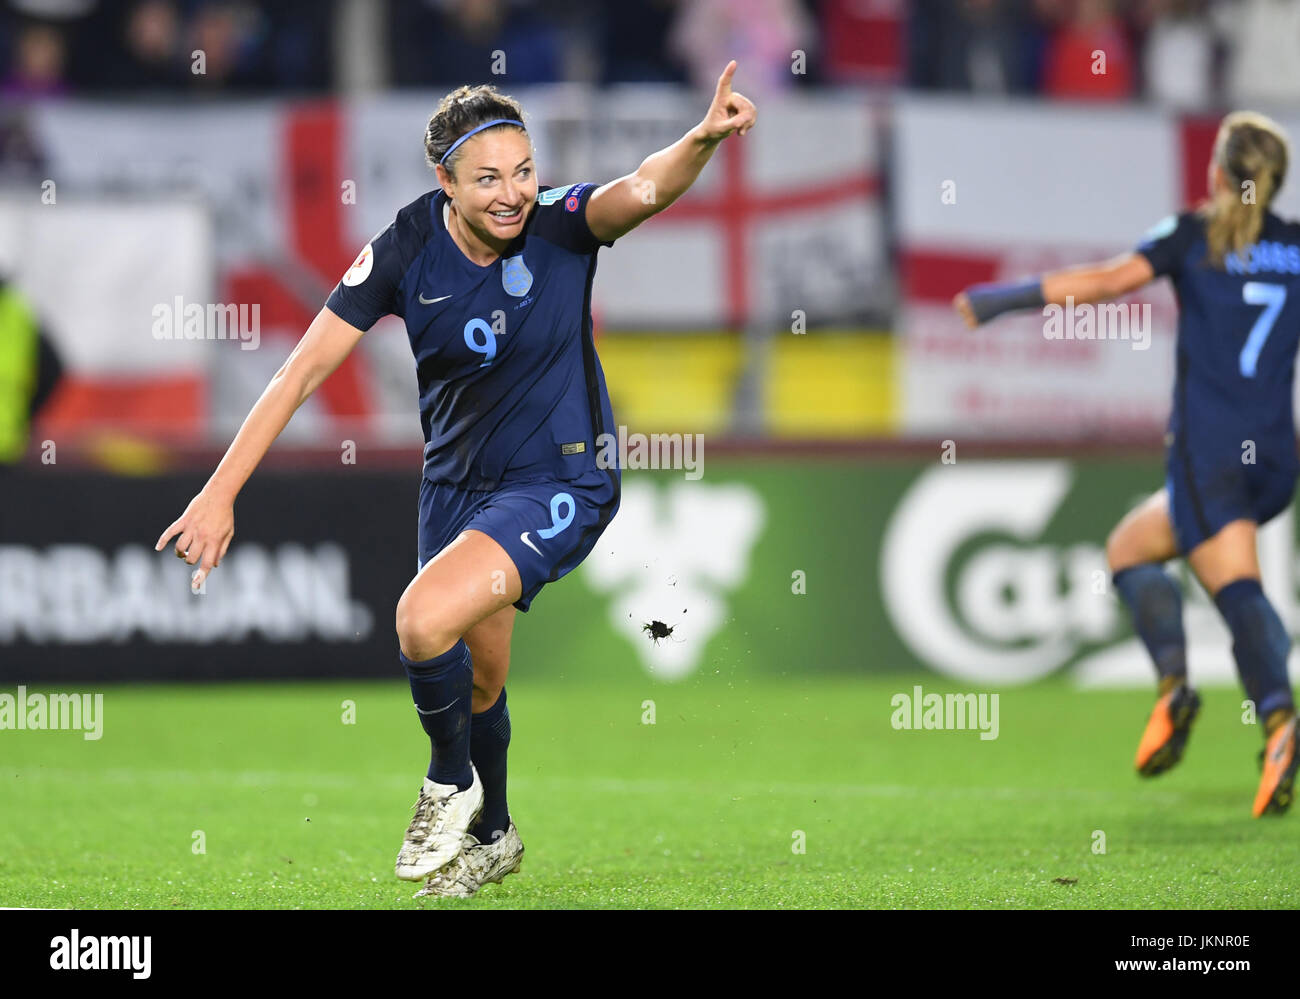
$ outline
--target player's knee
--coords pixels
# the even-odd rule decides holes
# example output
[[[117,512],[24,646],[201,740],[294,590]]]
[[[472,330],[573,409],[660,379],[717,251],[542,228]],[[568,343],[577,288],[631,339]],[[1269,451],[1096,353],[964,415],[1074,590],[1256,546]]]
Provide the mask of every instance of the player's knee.
[[[500,682],[493,678],[481,678],[476,668],[472,694],[472,711],[477,714],[489,709],[498,701],[505,682]]]
[[[1105,547],[1105,552],[1108,568],[1112,575],[1117,572],[1133,564],[1130,546],[1126,543],[1126,539],[1122,528],[1118,526],[1108,536]]]
[[[435,657],[454,645],[460,636],[446,619],[428,599],[419,599],[408,590],[399,600],[396,612],[395,625],[401,651],[410,659],[420,661]]]

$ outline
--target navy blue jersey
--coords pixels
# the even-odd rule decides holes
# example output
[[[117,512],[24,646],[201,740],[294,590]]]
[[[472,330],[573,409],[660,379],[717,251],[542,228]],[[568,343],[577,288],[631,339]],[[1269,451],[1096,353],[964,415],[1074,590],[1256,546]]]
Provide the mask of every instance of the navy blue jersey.
[[[615,432],[604,377],[592,343],[590,300],[598,247],[613,245],[596,239],[586,222],[586,205],[596,186],[581,184],[541,189],[521,232],[499,258],[485,268],[469,261],[446,230],[447,195],[437,188],[398,211],[395,221],[369,243],[325,303],[332,312],[356,328],[367,331],[383,314],[402,316],[416,362],[424,447],[424,474],[430,481],[489,491],[504,482],[576,478],[596,468],[597,436]]]
[[[1300,334],[1300,226],[1267,212],[1258,241],[1240,252],[1229,254],[1221,271],[1208,261],[1204,218],[1191,212],[1168,218],[1153,229],[1136,249],[1148,259],[1157,276],[1168,275],[1174,284],[1179,306],[1175,394],[1169,429],[1181,446],[1220,461],[1241,463],[1244,441],[1255,441],[1260,453],[1278,464],[1294,463],[1293,373]]]

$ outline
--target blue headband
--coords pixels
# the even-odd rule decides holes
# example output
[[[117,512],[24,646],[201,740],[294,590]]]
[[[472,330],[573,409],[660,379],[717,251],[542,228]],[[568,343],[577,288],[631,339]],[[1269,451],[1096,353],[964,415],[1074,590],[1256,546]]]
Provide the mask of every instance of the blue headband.
[[[490,127],[502,124],[510,124],[525,128],[524,124],[520,121],[512,119],[494,119],[480,125],[466,133],[450,146],[439,162],[444,165],[449,156],[464,142],[476,134]]]

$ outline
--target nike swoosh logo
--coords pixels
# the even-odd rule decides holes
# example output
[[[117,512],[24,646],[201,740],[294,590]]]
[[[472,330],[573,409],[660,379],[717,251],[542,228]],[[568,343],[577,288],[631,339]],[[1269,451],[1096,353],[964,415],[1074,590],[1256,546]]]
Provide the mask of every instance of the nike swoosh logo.
[[[446,295],[436,298],[426,299],[421,292],[418,296],[419,303],[427,305],[436,303],[451,297],[451,295]]]
[[[442,708],[425,711],[421,709],[416,705],[418,713],[422,715],[429,715],[441,713],[449,709],[458,702],[459,698],[457,698]]]
[[[521,540],[540,556],[543,554],[540,551],[532,541],[528,537],[529,532],[525,531],[520,536]]]

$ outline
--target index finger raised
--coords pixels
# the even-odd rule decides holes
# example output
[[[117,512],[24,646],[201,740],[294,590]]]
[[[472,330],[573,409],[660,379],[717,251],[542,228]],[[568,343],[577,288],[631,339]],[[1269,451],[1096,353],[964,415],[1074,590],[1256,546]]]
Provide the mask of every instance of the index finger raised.
[[[731,81],[737,66],[736,60],[731,60],[725,68],[719,78],[717,86],[717,95],[725,95],[731,93]]]

